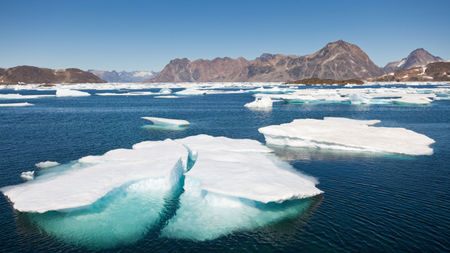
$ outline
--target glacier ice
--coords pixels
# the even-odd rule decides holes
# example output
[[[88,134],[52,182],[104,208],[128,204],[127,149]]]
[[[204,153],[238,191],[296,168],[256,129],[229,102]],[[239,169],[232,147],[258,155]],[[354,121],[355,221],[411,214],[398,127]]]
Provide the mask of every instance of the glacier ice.
[[[119,149],[110,151],[101,156],[86,156],[77,161],[85,167],[45,180],[36,179],[29,183],[1,188],[1,190],[13,203],[14,208],[19,211],[41,213],[54,210],[63,210],[88,206],[114,189],[129,183],[151,178],[154,190],[170,190],[178,181],[185,169],[187,158],[187,150],[181,145],[171,140],[157,142],[141,143],[136,145],[131,149]]]
[[[340,121],[308,119],[297,119],[290,123],[278,125],[267,126],[259,129],[260,133],[264,134],[267,144],[285,146],[337,149],[359,151],[384,152],[413,155],[432,155],[434,150],[428,147],[436,141],[422,134],[402,128],[376,127]]]

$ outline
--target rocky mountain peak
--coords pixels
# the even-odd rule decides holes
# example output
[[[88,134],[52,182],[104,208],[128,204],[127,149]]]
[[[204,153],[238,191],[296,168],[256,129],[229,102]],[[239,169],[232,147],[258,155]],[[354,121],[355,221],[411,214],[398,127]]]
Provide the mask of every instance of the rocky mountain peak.
[[[418,67],[427,65],[427,64],[435,62],[443,62],[444,60],[439,57],[434,56],[422,48],[418,48],[410,53],[408,57],[404,58],[400,61],[392,62],[388,63],[383,69],[384,72],[389,73],[387,72],[392,72],[397,70],[401,70]]]

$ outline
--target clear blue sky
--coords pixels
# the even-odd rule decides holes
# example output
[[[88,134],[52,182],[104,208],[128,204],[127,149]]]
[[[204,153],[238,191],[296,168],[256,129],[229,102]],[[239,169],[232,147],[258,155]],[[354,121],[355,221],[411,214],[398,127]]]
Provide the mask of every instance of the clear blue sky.
[[[123,1],[107,0],[78,1],[56,0],[0,0],[0,67],[8,68],[20,65],[27,65],[57,69],[73,67],[83,69],[141,71],[160,71],[172,59],[185,57],[191,60],[224,57],[253,59],[264,53],[302,55],[312,54],[331,42],[341,39],[358,46],[365,51],[375,64],[382,67],[389,62],[400,60],[417,48],[423,48],[432,54],[450,60],[450,0],[406,1],[362,0],[282,1],[266,0],[250,1],[241,0],[209,1]]]

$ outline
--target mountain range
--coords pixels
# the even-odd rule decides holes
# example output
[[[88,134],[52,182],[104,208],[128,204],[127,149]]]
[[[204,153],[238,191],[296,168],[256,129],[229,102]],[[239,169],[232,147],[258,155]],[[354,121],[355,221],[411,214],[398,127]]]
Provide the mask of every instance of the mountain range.
[[[271,81],[282,82],[310,78],[348,79],[353,78],[367,78],[384,74],[382,69],[375,65],[370,59],[358,46],[339,40],[340,41],[328,43],[324,48],[313,54],[304,56],[299,56],[276,54],[264,54],[254,60],[248,61],[241,57],[235,60],[227,57],[223,58],[217,58],[212,61],[204,60],[198,60],[191,62],[186,58],[173,60],[154,78],[147,82],[212,82],[221,81],[228,82],[261,81],[269,82]]]
[[[147,71],[135,71],[129,72],[125,71],[117,72],[115,70],[111,71],[94,70],[93,69],[87,71],[97,76],[106,81],[109,83],[121,83],[136,82],[140,82],[148,80],[156,76],[159,72]]]
[[[42,68],[31,66],[19,66],[15,67],[6,69],[0,68],[0,84],[19,84],[17,83],[26,84],[37,84],[70,83],[106,83],[106,82],[93,74],[79,69],[73,68],[64,69],[56,70],[46,68]]]

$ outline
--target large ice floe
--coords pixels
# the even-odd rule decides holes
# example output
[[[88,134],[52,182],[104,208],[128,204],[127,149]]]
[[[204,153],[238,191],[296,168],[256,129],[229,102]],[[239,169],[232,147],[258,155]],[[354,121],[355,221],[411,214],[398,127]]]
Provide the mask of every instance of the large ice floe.
[[[297,217],[307,210],[313,201],[310,197],[323,193],[315,187],[317,180],[313,177],[302,174],[288,164],[277,159],[270,149],[255,140],[240,140],[202,135],[177,140],[149,141],[135,144],[132,149],[121,149],[113,150],[99,156],[87,156],[71,163],[43,169],[33,180],[23,184],[1,188],[2,193],[12,202],[15,209],[22,212],[30,222],[41,230],[68,243],[97,248],[107,248],[122,244],[133,243],[141,238],[151,229],[157,228],[161,224],[166,224],[160,233],[164,237],[198,240],[208,240],[239,231],[246,231],[272,224],[282,220]],[[171,208],[174,216],[164,216]],[[50,161],[42,164],[50,166]],[[184,184],[184,192],[179,195]]]
[[[297,119],[290,123],[278,125],[274,125],[261,128],[259,130],[265,137],[267,144],[271,145],[318,148],[335,149],[358,151],[383,152],[412,155],[432,155],[434,150],[428,147],[436,141],[422,134],[402,128],[378,127],[367,126],[374,122],[370,121],[359,124],[342,120]]]
[[[86,96],[90,96],[90,94],[86,92],[74,90],[68,89],[57,89],[56,92],[56,96],[59,97],[73,97]]]
[[[180,207],[174,217],[170,219],[168,224],[162,231],[162,236],[173,238],[183,238],[195,240],[210,240],[237,231],[245,231],[264,226],[289,217],[297,215],[309,205],[310,201],[292,201],[317,195],[323,192],[314,186],[317,182],[314,178],[297,172],[288,164],[277,160],[273,154],[268,154],[271,150],[254,140],[234,140],[222,137],[215,138],[210,136],[202,135],[178,140],[190,149],[190,153],[195,161],[193,168],[185,174],[184,192],[180,199]]]

